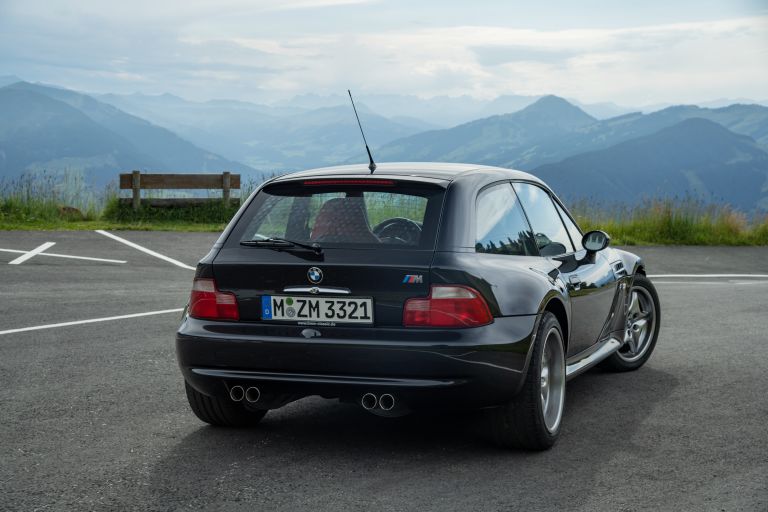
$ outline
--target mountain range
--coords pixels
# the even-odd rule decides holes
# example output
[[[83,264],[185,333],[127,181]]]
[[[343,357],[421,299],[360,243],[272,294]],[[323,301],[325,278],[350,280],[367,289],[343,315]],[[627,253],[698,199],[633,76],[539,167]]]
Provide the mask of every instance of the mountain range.
[[[546,96],[516,113],[497,115],[477,120],[448,129],[427,131],[410,137],[397,140],[385,145],[377,150],[377,157],[383,160],[400,161],[449,161],[497,164],[509,155],[526,155],[537,147],[538,142],[566,137],[571,133],[595,123],[596,119],[565,100],[555,96]]]
[[[768,147],[768,107],[757,105],[733,105],[717,109],[710,109],[693,106],[674,106],[650,114],[632,113],[604,120],[595,119],[565,100],[555,96],[547,96],[517,112],[478,120],[448,129],[428,131],[414,136],[397,140],[385,145],[377,151],[379,157],[388,160],[466,161],[531,170],[539,165],[558,161],[581,152],[605,148],[630,139],[651,134],[686,119],[703,118],[720,124],[734,132],[752,137],[761,145]]]
[[[158,170],[169,172],[218,171],[225,169],[237,172],[253,172],[253,168],[199,148],[170,131],[83,94],[68,90],[23,82],[17,82],[0,89],[0,176],[14,177],[26,170],[50,170],[73,169],[81,170],[96,181],[102,183],[112,178],[111,172],[135,169]]]
[[[360,134],[349,104],[308,108],[301,106],[267,106],[244,102],[217,100],[205,102],[193,102],[169,95],[156,96],[138,95],[106,95],[99,98],[116,107],[168,128],[197,145],[213,152],[227,155],[254,168],[271,170],[296,169],[312,166],[331,165],[360,154]],[[365,105],[357,105],[360,116],[370,139],[383,143],[435,127],[428,123],[404,116],[388,118],[375,113]]]
[[[654,198],[690,196],[708,203],[727,203],[743,210],[768,210],[768,153],[751,137],[734,133],[718,123],[703,118],[691,117],[651,134],[631,139],[603,149],[582,153],[552,164],[545,164],[531,171],[545,181],[565,198],[590,198],[598,201],[608,199],[617,203],[632,204],[643,198]]]
[[[487,164],[523,169],[542,177],[563,197],[634,203],[645,197],[690,196],[710,202],[726,202],[744,211],[768,211],[768,107],[756,104],[730,104],[713,108],[691,105],[670,106],[653,112],[629,112],[611,103],[584,105],[555,96],[503,96],[487,102],[468,97],[420,99],[414,96],[366,95],[358,103],[360,118],[377,161],[449,161]],[[266,174],[366,160],[356,121],[344,97],[304,95],[289,102],[267,105],[231,100],[196,102],[170,95],[94,95],[0,76],[0,178],[12,178],[26,171],[72,169],[83,170],[96,184],[114,180],[117,172],[135,169],[169,172],[234,171],[260,179]],[[445,126],[475,114],[478,118]]]

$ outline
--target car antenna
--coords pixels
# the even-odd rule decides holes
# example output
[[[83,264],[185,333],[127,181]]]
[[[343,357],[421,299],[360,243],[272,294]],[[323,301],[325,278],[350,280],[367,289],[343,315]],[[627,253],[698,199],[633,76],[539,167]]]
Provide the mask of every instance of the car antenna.
[[[369,165],[368,167],[372,175],[377,167],[374,161],[370,150],[363,130],[360,121],[355,105],[354,101],[351,94],[351,92],[348,88],[348,92],[353,108],[362,137],[364,141],[365,146],[369,159]]]

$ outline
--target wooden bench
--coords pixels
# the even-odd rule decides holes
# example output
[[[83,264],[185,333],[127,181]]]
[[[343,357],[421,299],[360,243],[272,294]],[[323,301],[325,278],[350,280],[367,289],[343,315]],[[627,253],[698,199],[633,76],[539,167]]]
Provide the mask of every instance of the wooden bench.
[[[119,188],[123,190],[133,190],[132,198],[120,198],[121,203],[131,203],[134,210],[138,210],[142,204],[157,207],[197,205],[219,200],[215,198],[173,198],[141,199],[141,190],[160,189],[222,189],[222,199],[227,206],[232,202],[230,194],[232,189],[240,190],[241,180],[239,174],[232,174],[228,171],[220,174],[144,174],[135,170],[130,173],[120,173]]]

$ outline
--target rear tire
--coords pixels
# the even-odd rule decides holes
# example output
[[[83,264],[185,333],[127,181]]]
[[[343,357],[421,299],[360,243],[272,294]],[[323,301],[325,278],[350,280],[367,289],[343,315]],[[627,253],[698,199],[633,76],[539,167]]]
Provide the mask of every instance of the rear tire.
[[[636,370],[643,366],[650,357],[655,347],[658,337],[660,325],[660,305],[657,292],[651,281],[645,275],[637,274],[634,278],[629,300],[630,305],[627,317],[625,336],[625,344],[616,352],[601,363],[602,367],[610,371],[623,372]],[[642,328],[637,326],[642,324]]]
[[[198,418],[204,422],[215,426],[230,427],[249,427],[257,425],[266,414],[268,410],[246,410],[242,404],[219,398],[205,395],[196,390],[185,381],[186,394],[191,409]]]
[[[509,404],[489,410],[491,431],[494,442],[504,447],[538,451],[549,449],[555,444],[560,434],[565,398],[565,356],[562,331],[558,321],[552,313],[545,312],[538,328],[529,367],[521,390]]]

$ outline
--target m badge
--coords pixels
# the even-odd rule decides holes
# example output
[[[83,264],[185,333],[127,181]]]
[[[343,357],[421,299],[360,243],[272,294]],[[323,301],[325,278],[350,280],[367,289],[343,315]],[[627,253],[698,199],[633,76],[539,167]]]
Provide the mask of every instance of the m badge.
[[[405,275],[402,284],[423,284],[423,275]]]

